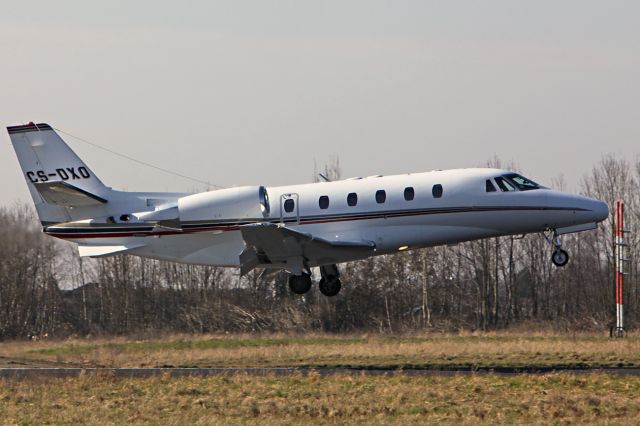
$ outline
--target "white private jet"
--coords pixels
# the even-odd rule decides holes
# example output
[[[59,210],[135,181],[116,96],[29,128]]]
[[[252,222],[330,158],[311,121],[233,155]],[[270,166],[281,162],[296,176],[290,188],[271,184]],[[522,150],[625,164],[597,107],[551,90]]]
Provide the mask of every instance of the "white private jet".
[[[608,206],[601,201],[548,189],[512,171],[483,168],[437,171],[390,176],[377,176],[281,187],[245,186],[193,194],[123,192],[106,187],[49,125],[31,123],[7,128],[45,233],[49,235],[78,243],[80,256],[98,257],[124,253],[143,257],[195,264],[239,267],[242,275],[256,268],[284,269],[290,273],[289,286],[296,294],[304,294],[312,287],[311,268],[320,267],[319,289],[324,295],[335,296],[342,288],[336,264],[388,253],[492,237],[542,232],[552,246],[552,261],[557,266],[565,266],[569,255],[561,248],[559,235],[593,229],[609,216]]]

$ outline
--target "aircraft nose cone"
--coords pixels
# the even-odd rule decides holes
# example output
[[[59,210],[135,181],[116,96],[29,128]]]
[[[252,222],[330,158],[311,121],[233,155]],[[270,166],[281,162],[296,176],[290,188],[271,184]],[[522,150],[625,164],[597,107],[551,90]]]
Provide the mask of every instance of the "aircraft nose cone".
[[[598,200],[592,199],[590,205],[590,209],[593,213],[596,221],[599,222],[604,220],[608,218],[609,214],[609,210],[608,205],[604,202]]]

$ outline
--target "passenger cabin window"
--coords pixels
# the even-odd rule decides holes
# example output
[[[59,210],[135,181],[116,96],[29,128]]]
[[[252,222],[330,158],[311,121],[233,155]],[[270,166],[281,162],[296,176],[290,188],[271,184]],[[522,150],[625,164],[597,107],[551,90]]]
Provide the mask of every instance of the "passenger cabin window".
[[[404,198],[406,201],[410,201],[413,200],[415,195],[413,187],[406,187],[404,190]]]
[[[357,194],[355,193],[349,193],[347,197],[347,202],[348,206],[352,206],[352,207],[357,205]]]
[[[375,195],[376,202],[379,204],[381,204],[385,202],[386,200],[386,192],[383,190],[378,190]]]
[[[495,187],[491,181],[492,180],[486,180],[486,192],[496,192],[496,188]]]
[[[541,187],[538,184],[518,174],[513,173],[511,174],[503,175],[503,177],[507,179],[515,185],[518,189],[522,191],[538,189]]]
[[[321,196],[319,199],[319,205],[320,209],[327,209],[329,206],[329,197],[327,196]]]
[[[495,179],[496,183],[501,190],[501,191],[506,192],[515,191],[515,187],[502,177],[496,177]]]
[[[284,208],[285,212],[290,213],[294,211],[295,206],[295,202],[294,200],[290,198],[291,199],[286,199],[284,202]]]
[[[443,194],[443,188],[441,184],[437,184],[433,186],[432,190],[432,194],[434,198],[441,198]]]

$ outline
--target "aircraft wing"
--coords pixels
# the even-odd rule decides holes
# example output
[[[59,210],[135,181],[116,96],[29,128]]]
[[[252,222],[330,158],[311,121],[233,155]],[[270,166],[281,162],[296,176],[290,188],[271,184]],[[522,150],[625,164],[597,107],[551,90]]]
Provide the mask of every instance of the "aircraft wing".
[[[356,258],[358,254],[366,254],[375,251],[375,243],[368,241],[332,241],[271,223],[255,223],[239,227],[247,248],[240,254],[241,272],[242,276],[260,265],[278,264],[293,272],[299,272],[305,263],[323,264],[336,263]]]
[[[76,207],[83,206],[98,205],[108,203],[105,199],[76,187],[63,181],[51,181],[47,182],[42,182],[34,183],[35,187],[44,200],[48,203],[68,207]]]

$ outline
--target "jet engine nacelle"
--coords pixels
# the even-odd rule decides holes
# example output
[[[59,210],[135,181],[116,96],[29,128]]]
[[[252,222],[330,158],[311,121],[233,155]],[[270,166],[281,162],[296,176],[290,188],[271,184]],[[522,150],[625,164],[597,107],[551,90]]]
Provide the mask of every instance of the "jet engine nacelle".
[[[262,186],[247,186],[211,191],[182,197],[177,201],[180,222],[217,219],[258,219],[266,217],[269,211],[269,203],[266,188]]]

